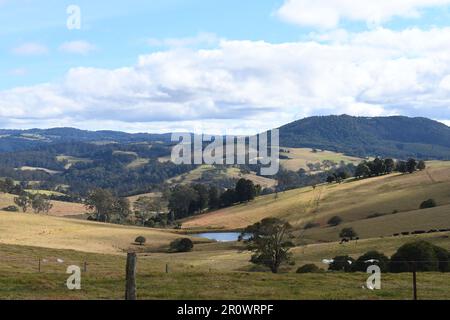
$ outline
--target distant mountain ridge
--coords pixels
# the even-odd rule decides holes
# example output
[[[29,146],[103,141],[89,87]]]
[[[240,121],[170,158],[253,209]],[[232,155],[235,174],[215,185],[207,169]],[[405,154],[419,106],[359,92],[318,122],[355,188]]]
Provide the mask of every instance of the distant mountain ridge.
[[[73,128],[52,128],[50,129],[36,129],[20,130],[0,129],[0,152],[9,152],[29,150],[42,145],[46,145],[50,143],[85,142],[110,142],[123,143],[152,142],[159,141],[170,142],[170,133],[161,134],[141,133],[134,134],[117,131],[90,131]]]
[[[287,147],[308,147],[341,152],[351,155],[360,156],[375,156],[404,158],[413,157],[428,159],[437,159],[450,160],[450,128],[442,123],[425,118],[411,118],[402,116],[382,117],[354,117],[346,115],[338,116],[319,116],[302,119],[280,127],[280,145]]]
[[[403,158],[414,157],[424,159],[435,159],[450,160],[450,128],[442,123],[425,118],[411,118],[402,116],[384,117],[356,117],[345,115],[336,116],[316,116],[299,120],[280,127],[280,145],[284,147],[306,147],[340,152],[350,155],[363,157],[374,156]],[[53,128],[48,129],[11,130],[0,128],[0,152],[11,152],[27,150],[54,143],[81,142],[112,142],[125,144],[132,143],[161,141],[170,144],[171,133],[162,134],[140,133],[133,134],[117,131],[90,131],[71,128]]]

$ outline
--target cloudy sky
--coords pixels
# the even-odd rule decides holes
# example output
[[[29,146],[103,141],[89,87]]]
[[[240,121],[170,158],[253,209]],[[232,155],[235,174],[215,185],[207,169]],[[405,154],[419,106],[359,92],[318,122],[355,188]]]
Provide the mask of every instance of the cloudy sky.
[[[73,0],[0,0],[0,128],[23,128],[67,126],[96,130],[107,129],[136,132],[189,131],[206,131],[212,133],[253,133],[281,125],[310,115],[346,114],[362,116],[382,116],[393,115],[424,116],[450,124],[450,0],[159,0],[97,1]],[[80,29],[68,29],[67,22],[76,22],[76,12],[67,8],[75,4],[80,10]]]

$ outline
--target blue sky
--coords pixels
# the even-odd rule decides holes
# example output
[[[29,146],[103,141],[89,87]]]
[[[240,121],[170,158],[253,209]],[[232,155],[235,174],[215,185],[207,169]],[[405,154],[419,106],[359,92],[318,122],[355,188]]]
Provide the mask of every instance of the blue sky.
[[[20,128],[61,126],[73,126],[88,129],[117,129],[131,131],[209,130],[248,133],[271,128],[305,116],[344,113],[363,116],[402,114],[410,116],[425,116],[450,124],[450,58],[448,52],[450,40],[450,1],[446,0],[315,0],[233,0],[221,1],[192,0],[114,1],[0,0],[0,127]],[[81,30],[67,30],[68,5],[77,5],[81,11]]]

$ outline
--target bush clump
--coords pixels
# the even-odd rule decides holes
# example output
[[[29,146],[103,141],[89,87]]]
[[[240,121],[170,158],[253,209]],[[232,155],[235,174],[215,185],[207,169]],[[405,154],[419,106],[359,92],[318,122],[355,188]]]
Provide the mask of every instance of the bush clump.
[[[17,206],[11,205],[13,206],[8,206],[0,210],[2,210],[8,212],[19,212],[19,208]]]
[[[349,256],[336,256],[333,260],[333,261],[329,266],[329,270],[334,271],[338,271],[351,272],[352,270],[352,266],[355,261],[354,259]]]
[[[181,239],[177,239],[170,243],[170,251],[173,252],[191,252],[194,246],[193,242],[188,238],[179,238]]]
[[[437,204],[435,200],[433,199],[429,199],[421,203],[420,208],[421,209],[433,208],[437,206]]]
[[[307,264],[302,266],[297,269],[296,273],[300,274],[311,273],[318,273],[324,271],[314,264]]]
[[[417,242],[408,243],[399,248],[395,254],[391,257],[390,268],[389,266],[390,271],[396,273],[411,272],[415,267],[416,271],[427,272],[437,271],[446,272],[450,271],[449,258],[449,254],[447,250],[425,241],[415,241]]]
[[[352,270],[356,272],[366,272],[368,266],[375,265],[379,266],[381,271],[384,272],[388,272],[389,268],[389,258],[382,253],[381,253],[377,251],[370,251],[359,257],[353,265],[353,266]]]
[[[327,223],[328,223],[328,225],[332,226],[336,226],[340,225],[343,221],[343,219],[342,218],[338,216],[333,216],[335,217],[330,218]]]
[[[136,243],[142,246],[143,245],[146,243],[146,238],[142,236],[140,236],[135,239],[135,243]]]

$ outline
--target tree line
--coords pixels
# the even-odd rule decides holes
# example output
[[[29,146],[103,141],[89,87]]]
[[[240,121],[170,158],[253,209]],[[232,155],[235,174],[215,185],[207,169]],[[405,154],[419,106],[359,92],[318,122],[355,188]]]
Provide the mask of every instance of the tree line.
[[[261,185],[255,185],[251,180],[243,179],[238,180],[234,188],[230,188],[224,191],[214,186],[208,186],[200,184],[188,185],[178,185],[171,189],[168,196],[168,206],[169,212],[173,215],[173,219],[180,219],[204,212],[206,210],[212,210],[231,206],[237,203],[242,203],[254,200],[256,196],[260,194],[261,190]]]

